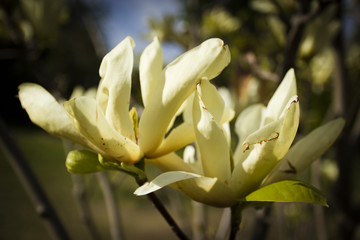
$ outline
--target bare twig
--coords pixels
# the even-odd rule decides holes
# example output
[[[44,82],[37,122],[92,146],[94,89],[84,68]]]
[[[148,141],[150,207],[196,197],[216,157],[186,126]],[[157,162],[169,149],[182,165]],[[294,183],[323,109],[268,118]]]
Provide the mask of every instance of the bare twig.
[[[121,228],[121,226],[119,216],[119,211],[113,191],[110,183],[108,178],[106,174],[106,172],[100,172],[95,174],[97,176],[103,192],[107,210],[109,219],[109,226],[113,240],[118,240],[123,239]]]
[[[91,238],[91,239],[96,240],[100,239],[99,235],[100,236],[92,219],[91,216],[89,205],[87,199],[86,192],[84,187],[83,178],[84,176],[79,175],[75,174],[72,174],[73,184],[74,182],[73,192],[75,197],[76,197],[79,207],[79,211],[80,217],[84,224]]]
[[[162,203],[157,197],[154,193],[150,193],[148,194],[147,195],[148,199],[153,203],[156,208],[164,218],[165,220],[171,228],[173,232],[177,235],[179,239],[183,240],[187,240],[189,239],[186,235],[177,224],[175,221],[166,209]],[[147,182],[147,179],[144,179],[136,178],[136,183],[140,186]]]
[[[279,77],[278,75],[267,71],[261,68],[258,64],[255,54],[251,52],[249,52],[245,55],[245,59],[246,59],[252,73],[258,78],[262,80],[274,82],[278,82],[279,81]]]
[[[35,209],[40,218],[42,219],[52,239],[61,240],[70,239],[67,233],[50,202],[32,171],[16,142],[9,131],[2,119],[0,117],[0,145],[3,151],[6,155],[9,162],[16,174],[32,202]]]
[[[241,202],[240,202],[235,205],[231,207],[231,212],[230,227],[230,231],[229,240],[235,240],[237,234],[240,228],[240,224],[242,219],[242,214],[243,206]]]

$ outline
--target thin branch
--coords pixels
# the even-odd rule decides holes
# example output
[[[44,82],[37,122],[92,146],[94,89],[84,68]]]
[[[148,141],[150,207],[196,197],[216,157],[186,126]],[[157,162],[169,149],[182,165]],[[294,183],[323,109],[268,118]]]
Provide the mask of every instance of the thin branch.
[[[79,208],[79,214],[81,219],[90,235],[91,239],[95,240],[99,240],[100,236],[93,221],[91,217],[90,208],[87,199],[86,191],[85,190],[83,180],[83,176],[74,174],[71,174],[73,181],[74,185],[73,189],[73,193],[77,200]]]
[[[153,203],[156,208],[164,218],[165,220],[171,228],[173,232],[177,235],[179,239],[183,240],[187,240],[189,239],[181,229],[169,213],[164,206],[157,196],[153,193],[151,193],[147,194],[147,196],[152,203]],[[136,178],[136,181],[139,186],[141,186],[148,181],[146,180],[148,179],[142,179]]]
[[[231,211],[230,230],[229,240],[235,240],[237,234],[240,228],[240,224],[242,219],[242,213],[243,207],[241,202],[239,202],[239,203],[231,207]]]
[[[63,225],[57,215],[54,209],[43,190],[27,162],[26,158],[22,153],[15,140],[12,136],[7,127],[0,117],[0,145],[14,171],[19,179],[24,188],[28,195],[37,213],[43,222],[50,235],[52,239],[61,240],[70,239]]]
[[[119,211],[111,185],[108,178],[106,174],[106,172],[98,172],[100,173],[96,173],[96,175],[98,179],[101,186],[101,188],[103,192],[106,206],[108,214],[109,220],[110,229],[112,237],[113,240],[118,240],[123,239],[121,228],[120,225],[121,227],[119,216]]]
[[[279,81],[279,77],[278,75],[271,72],[265,70],[261,68],[258,64],[255,54],[251,52],[248,52],[245,56],[245,58],[250,68],[250,71],[258,78],[262,80],[274,82],[278,82]]]

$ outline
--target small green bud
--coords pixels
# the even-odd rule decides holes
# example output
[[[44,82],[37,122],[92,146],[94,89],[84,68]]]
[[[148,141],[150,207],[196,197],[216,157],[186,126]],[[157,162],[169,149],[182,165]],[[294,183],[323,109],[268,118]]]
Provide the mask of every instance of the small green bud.
[[[100,163],[98,158],[98,154],[95,153],[88,150],[76,150],[69,152],[66,159],[66,166],[68,171],[72,173],[78,174],[82,174],[93,173],[102,171],[106,170]]]

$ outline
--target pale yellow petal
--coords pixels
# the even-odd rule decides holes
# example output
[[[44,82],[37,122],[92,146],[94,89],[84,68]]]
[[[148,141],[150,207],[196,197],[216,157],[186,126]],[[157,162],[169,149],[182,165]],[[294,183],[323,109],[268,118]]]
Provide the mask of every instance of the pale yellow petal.
[[[196,155],[196,151],[193,145],[189,145],[184,148],[183,157],[184,162],[186,162],[188,164],[193,164],[197,161],[195,157]]]
[[[139,143],[145,154],[149,154],[155,151],[161,143],[171,121],[178,110],[185,100],[195,91],[197,83],[202,79],[211,79],[217,76],[230,62],[230,54],[227,46],[219,39],[210,39],[199,46],[187,52],[168,65],[164,70],[165,78],[165,82],[158,84],[147,106],[144,110],[140,120],[140,130]]]
[[[262,119],[263,112],[265,111],[265,107],[261,104],[255,104],[248,107],[241,112],[237,119],[235,123],[235,132],[237,133],[239,141],[235,149],[234,155],[233,156],[235,164],[242,160],[241,159],[245,158],[243,151],[243,143],[246,137],[260,128],[260,126]]]
[[[98,106],[95,99],[86,97],[78,97],[64,103],[64,106],[72,123],[79,131],[83,135],[96,146],[109,155],[120,161],[131,163],[138,161],[142,156],[139,147],[131,140],[123,136],[112,128],[107,121],[102,111]]]
[[[291,103],[284,116],[278,120],[271,123],[263,127],[251,134],[245,139],[243,149],[244,154],[248,154],[246,158],[240,158],[243,160],[236,164],[234,171],[233,170],[230,186],[236,192],[236,196],[240,198],[256,189],[273,167],[284,157],[295,137],[299,121],[299,102],[294,100]]]
[[[237,134],[239,138],[239,144],[241,144],[242,145],[246,137],[260,128],[260,126],[263,114],[265,110],[265,107],[261,104],[255,104],[248,107],[241,112],[237,119],[235,123],[235,131]]]
[[[154,179],[150,182],[147,182],[135,190],[134,194],[139,196],[148,194],[158,190],[166,186],[174,183],[180,181],[192,178],[202,177],[200,175],[188,172],[178,171],[170,171],[161,174]]]
[[[195,135],[192,123],[184,122],[178,126],[173,129],[170,133],[162,142],[158,149],[154,152],[148,155],[148,157],[156,157],[170,153],[179,149],[194,141],[195,141]]]
[[[199,177],[176,182],[170,186],[182,192],[194,200],[202,203],[216,207],[228,207],[232,206],[238,202],[232,190],[228,187],[229,186],[216,178],[203,177]]]
[[[161,47],[159,39],[155,37],[151,44],[146,47],[142,54],[140,58],[139,68],[140,82],[142,98],[144,106],[146,107],[149,100],[151,96],[154,92],[156,85],[160,82],[162,82],[161,78],[164,78],[164,74],[162,73],[163,67],[163,59]]]
[[[208,177],[215,177],[224,182],[229,181],[231,173],[230,160],[230,149],[229,144],[223,131],[212,115],[207,109],[201,99],[211,98],[211,96],[202,95],[197,102],[194,98],[193,115],[193,120],[196,138],[196,142],[199,149],[204,175]],[[201,92],[204,94],[204,91]],[[196,99],[198,96],[195,96]]]
[[[217,123],[220,123],[224,114],[225,104],[224,100],[223,99],[217,90],[215,86],[208,81],[202,81],[200,82],[202,83],[198,84],[197,89],[199,96],[201,96],[201,100],[209,113],[211,114],[214,119]]]
[[[105,117],[111,126],[123,136],[132,140],[136,140],[135,139],[132,123],[128,113],[129,112],[129,108],[131,89],[131,77],[133,65],[133,53],[134,41],[129,37],[127,37],[105,56],[102,61],[99,72],[102,79],[99,85],[97,96],[98,103],[105,115]]]
[[[82,145],[87,146],[91,145],[86,139],[71,123],[63,107],[56,100],[52,95],[39,85],[32,83],[24,83],[19,86],[19,98],[22,106],[27,112],[31,121],[39,126],[51,134],[67,139],[71,141]]]
[[[75,97],[83,96],[85,91],[84,87],[80,85],[76,85],[78,86],[75,86],[71,94],[70,99],[74,98]]]
[[[264,181],[262,185],[266,185],[275,182],[279,181],[293,178],[297,174],[301,172],[311,165],[314,161],[320,157],[334,142],[341,132],[344,126],[345,122],[341,117],[317,128],[296,143],[276,166]]]
[[[199,169],[194,168],[190,165],[184,162],[184,160],[177,155],[177,154],[173,152],[166,155],[161,156],[161,157],[149,159],[146,159],[146,162],[150,164],[154,164],[156,166],[161,170],[164,172],[169,171],[179,171],[192,172],[197,174],[201,174],[203,173],[197,170]]]
[[[267,124],[272,121],[279,119],[281,115],[286,108],[286,106],[291,98],[295,95],[297,95],[296,83],[295,74],[293,69],[290,69],[287,73],[279,86],[273,95],[268,104],[266,110],[264,114],[264,121],[262,124],[262,126]]]
[[[210,178],[201,176],[191,179],[180,181],[170,185],[172,187],[185,194],[194,200],[200,202],[211,205],[217,207],[228,207],[233,205],[237,202],[234,194],[230,188],[224,183],[220,181],[216,178]],[[146,159],[147,163],[151,163],[156,165],[158,167],[164,172],[171,171],[181,171],[196,174],[202,175],[203,174],[195,170],[198,169],[193,167],[186,163],[178,156],[174,153],[169,154],[158,158],[152,159]]]

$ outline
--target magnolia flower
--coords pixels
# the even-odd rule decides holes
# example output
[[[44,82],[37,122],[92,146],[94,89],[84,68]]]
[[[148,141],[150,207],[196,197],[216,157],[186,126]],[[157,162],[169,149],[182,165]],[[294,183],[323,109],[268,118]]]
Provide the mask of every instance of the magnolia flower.
[[[180,148],[193,141],[195,137],[191,125],[187,121],[175,128],[165,137],[173,125],[175,118],[184,111],[183,104],[190,95],[194,92],[199,81],[207,81],[217,76],[230,62],[230,54],[227,46],[219,39],[209,39],[197,47],[185,53],[164,68],[160,43],[157,38],[145,49],[141,56],[139,69],[140,73],[140,81],[144,108],[139,124],[135,108],[129,111],[131,88],[131,78],[133,63],[133,51],[134,41],[128,36],[103,58],[99,71],[101,80],[97,90],[96,97],[81,96],[73,98],[61,105],[41,86],[31,83],[24,83],[19,86],[19,96],[22,106],[27,112],[32,121],[50,133],[82,145],[98,153],[104,158],[132,164],[146,157],[162,156]],[[87,154],[76,156],[77,162],[80,157]]]
[[[191,158],[190,149],[185,148],[186,162],[174,153],[149,160],[165,172],[151,182],[144,185],[136,190],[134,194],[141,195],[149,193],[171,184],[172,187],[186,194],[194,200],[207,204],[219,207],[226,207],[231,206],[242,200],[249,194],[263,186],[273,182],[290,178],[307,167],[322,154],[326,151],[329,146],[334,142],[343,127],[344,123],[343,119],[337,119],[318,128],[290,148],[296,134],[299,122],[299,102],[296,93],[296,83],[293,70],[290,70],[270,100],[266,108],[261,103],[249,107],[242,112],[237,119],[235,127],[239,138],[239,143],[232,158],[230,151],[230,145],[222,124],[224,113],[222,109],[213,86],[208,82],[201,81],[198,85],[193,104],[193,124],[196,137],[197,157],[198,161]]]

